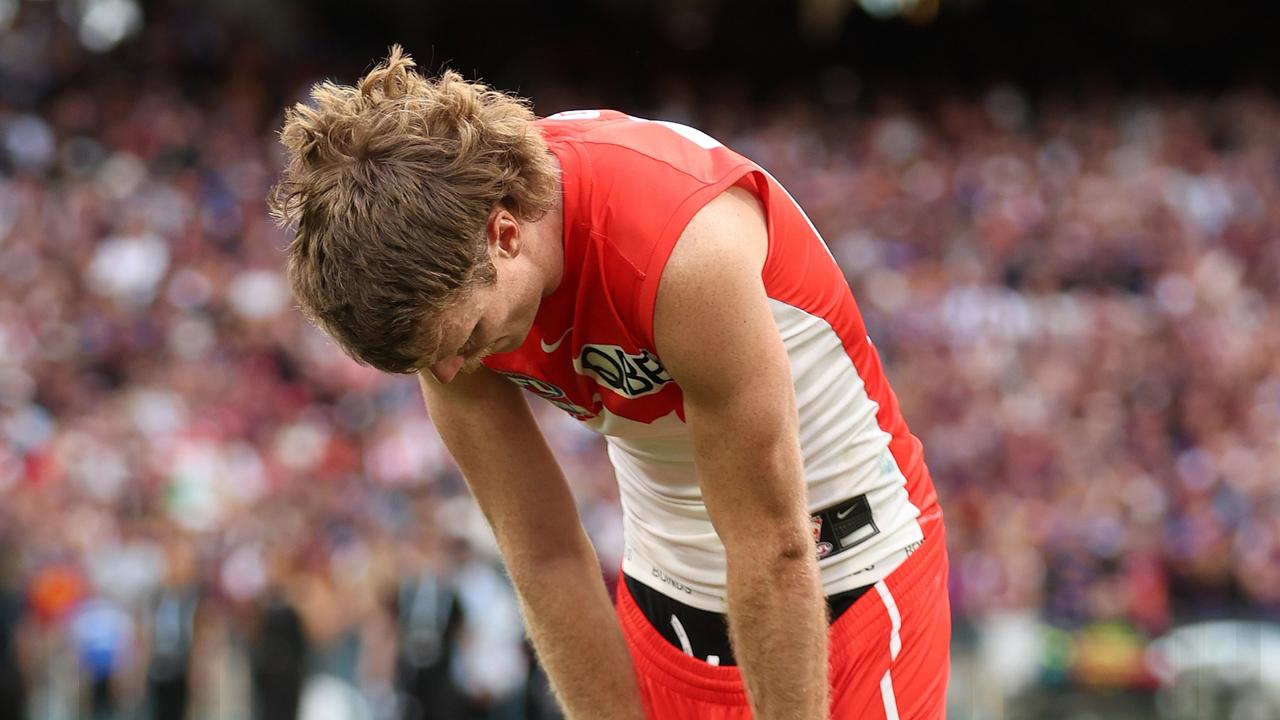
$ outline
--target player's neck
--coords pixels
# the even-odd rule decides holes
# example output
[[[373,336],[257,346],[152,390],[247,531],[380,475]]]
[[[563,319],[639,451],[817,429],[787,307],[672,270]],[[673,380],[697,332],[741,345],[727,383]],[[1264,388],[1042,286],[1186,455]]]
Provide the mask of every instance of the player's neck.
[[[542,296],[546,297],[555,291],[559,286],[563,276],[565,247],[564,238],[564,206],[561,192],[556,192],[554,205],[542,218],[531,226],[538,246],[540,264],[544,278]],[[557,177],[559,174],[559,164],[553,156],[553,161],[556,165]]]

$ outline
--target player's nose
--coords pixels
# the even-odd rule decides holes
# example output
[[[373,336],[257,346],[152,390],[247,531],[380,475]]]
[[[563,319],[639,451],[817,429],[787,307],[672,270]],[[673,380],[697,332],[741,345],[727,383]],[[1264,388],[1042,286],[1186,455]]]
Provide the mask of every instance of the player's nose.
[[[439,361],[430,366],[430,371],[437,380],[442,383],[449,383],[457,376],[463,366],[465,361],[463,357],[459,355],[450,358],[446,358]]]

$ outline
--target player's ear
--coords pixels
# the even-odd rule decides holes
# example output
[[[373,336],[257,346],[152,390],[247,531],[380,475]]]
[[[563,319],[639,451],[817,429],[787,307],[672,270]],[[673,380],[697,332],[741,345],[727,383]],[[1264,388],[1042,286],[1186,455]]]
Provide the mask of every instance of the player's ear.
[[[519,222],[511,211],[500,204],[491,212],[486,229],[490,252],[495,253],[500,257],[514,258],[519,255],[523,248],[521,229]]]

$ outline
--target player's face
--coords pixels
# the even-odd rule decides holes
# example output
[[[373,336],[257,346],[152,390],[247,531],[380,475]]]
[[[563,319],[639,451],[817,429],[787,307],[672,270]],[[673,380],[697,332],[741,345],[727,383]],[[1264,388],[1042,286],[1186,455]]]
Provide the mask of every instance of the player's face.
[[[539,305],[540,294],[527,266],[516,258],[496,257],[497,280],[492,284],[472,290],[464,298],[434,319],[439,325],[439,345],[423,365],[441,382],[450,382],[460,373],[473,372],[481,367],[481,362],[487,355],[512,351],[523,343],[531,328]]]

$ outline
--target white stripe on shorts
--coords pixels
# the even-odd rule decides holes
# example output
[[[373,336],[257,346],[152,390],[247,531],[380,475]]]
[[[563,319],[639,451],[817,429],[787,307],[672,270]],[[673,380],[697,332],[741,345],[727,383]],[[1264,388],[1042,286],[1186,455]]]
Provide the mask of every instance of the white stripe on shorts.
[[[891,673],[887,670],[882,679],[880,685],[886,720],[899,720],[898,710],[896,704],[896,698],[892,684]]]
[[[671,624],[676,633],[682,649],[689,657],[693,655],[690,639],[683,625],[677,616],[673,614],[670,619]]]
[[[886,608],[891,621],[891,631],[890,642],[891,660],[896,660],[901,648],[900,630],[901,626],[901,617],[895,601],[884,580],[880,580],[874,586]]]

